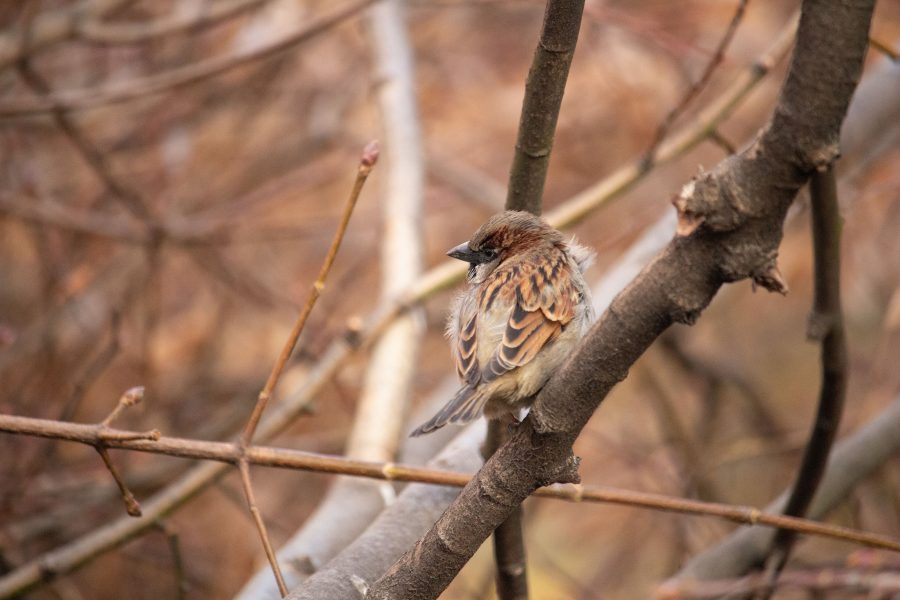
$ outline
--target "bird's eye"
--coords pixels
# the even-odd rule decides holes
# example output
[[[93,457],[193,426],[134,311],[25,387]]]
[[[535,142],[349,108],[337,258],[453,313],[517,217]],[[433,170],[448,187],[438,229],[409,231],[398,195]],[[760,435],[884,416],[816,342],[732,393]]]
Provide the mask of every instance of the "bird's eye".
[[[492,260],[497,257],[497,250],[493,248],[487,248],[483,251],[485,255],[485,256]]]

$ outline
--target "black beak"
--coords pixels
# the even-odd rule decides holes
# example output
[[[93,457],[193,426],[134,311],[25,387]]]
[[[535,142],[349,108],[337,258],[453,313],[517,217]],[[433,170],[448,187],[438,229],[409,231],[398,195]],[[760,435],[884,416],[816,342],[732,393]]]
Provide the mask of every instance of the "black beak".
[[[474,251],[469,247],[469,242],[465,242],[448,251],[447,255],[453,258],[472,264],[480,264],[489,261],[484,253],[480,252]]]
[[[446,254],[451,257],[465,262],[476,263],[478,258],[478,254],[470,249],[468,241],[467,241],[449,250]]]

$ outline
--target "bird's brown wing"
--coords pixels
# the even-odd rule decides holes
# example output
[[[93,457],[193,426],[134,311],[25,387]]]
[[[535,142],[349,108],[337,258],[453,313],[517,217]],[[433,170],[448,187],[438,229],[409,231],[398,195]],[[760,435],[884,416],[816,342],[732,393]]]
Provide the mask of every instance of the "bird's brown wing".
[[[487,383],[518,367],[524,366],[534,359],[543,347],[559,335],[564,327],[574,318],[579,293],[572,280],[571,268],[563,253],[559,252],[549,260],[524,260],[510,267],[510,276],[506,280],[514,285],[503,285],[498,292],[487,285],[482,298],[482,310],[488,309],[498,295],[510,294],[513,303],[502,340],[489,362],[481,371],[481,379]]]
[[[455,355],[457,372],[460,378],[472,387],[476,385],[480,376],[477,360],[477,342],[476,331],[477,311],[471,301],[468,306],[464,303],[460,308],[460,314],[458,322],[458,331],[456,331],[456,350]]]

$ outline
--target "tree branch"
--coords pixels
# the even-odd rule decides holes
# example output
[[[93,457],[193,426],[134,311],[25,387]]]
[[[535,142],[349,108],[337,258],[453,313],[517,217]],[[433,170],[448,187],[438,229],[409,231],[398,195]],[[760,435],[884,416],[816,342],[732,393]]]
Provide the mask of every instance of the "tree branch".
[[[506,204],[507,210],[524,210],[540,215],[544,187],[557,121],[570,66],[577,42],[585,0],[548,0],[540,38],[527,79],[514,156],[509,179]]]
[[[577,462],[572,454],[573,442],[600,402],[656,337],[674,322],[693,323],[723,284],[747,278],[771,290],[784,290],[775,263],[785,215],[794,197],[814,169],[829,165],[837,156],[839,129],[862,69],[874,1],[821,3],[805,0],[789,73],[770,122],[757,141],[744,154],[727,158],[717,168],[687,184],[675,201],[679,214],[680,233],[618,297],[593,328],[582,345],[541,391],[529,416],[510,441],[492,457],[427,534],[369,590],[370,598],[436,598],[492,531],[536,488],[551,482],[577,480]]]
[[[817,413],[798,474],[784,512],[788,515],[801,517],[805,515],[821,482],[842,415],[847,387],[847,355],[840,296],[840,236],[841,224],[834,168],[830,166],[824,170],[815,172],[810,180],[814,266],[814,303],[808,325],[808,338],[821,342],[821,382]],[[791,532],[779,530],[774,538],[767,569],[774,581],[788,560],[795,538]]]

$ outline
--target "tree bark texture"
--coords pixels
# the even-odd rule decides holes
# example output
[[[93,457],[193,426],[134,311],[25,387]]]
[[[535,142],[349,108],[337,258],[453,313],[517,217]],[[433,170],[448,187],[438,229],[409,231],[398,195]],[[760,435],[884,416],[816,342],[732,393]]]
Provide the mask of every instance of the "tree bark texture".
[[[513,162],[510,173],[506,204],[507,210],[521,210],[541,215],[543,191],[559,112],[572,59],[578,38],[585,0],[548,0],[539,41],[527,79]]]
[[[825,2],[806,0],[803,4],[796,48],[772,117],[756,142],[740,155],[730,157],[688,183],[674,201],[679,215],[679,235],[621,292],[578,349],[541,391],[529,416],[506,444],[497,451],[437,522],[369,591],[369,599],[436,598],[494,529],[538,486],[579,479],[571,444],[612,387],[624,378],[634,362],[671,323],[693,323],[723,284],[747,278],[770,290],[785,291],[775,264],[784,217],[798,190],[815,169],[826,167],[837,158],[840,127],[863,67],[874,0]]]

